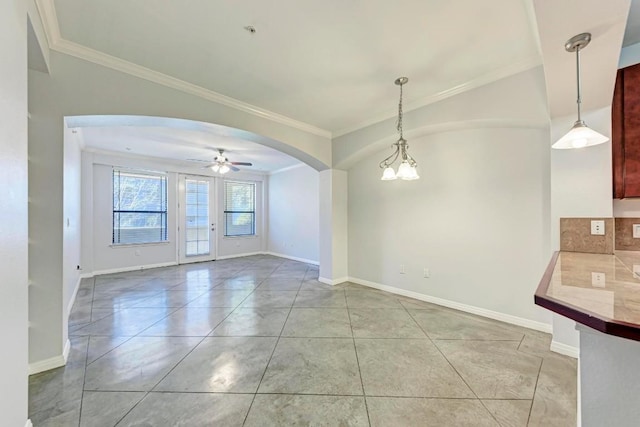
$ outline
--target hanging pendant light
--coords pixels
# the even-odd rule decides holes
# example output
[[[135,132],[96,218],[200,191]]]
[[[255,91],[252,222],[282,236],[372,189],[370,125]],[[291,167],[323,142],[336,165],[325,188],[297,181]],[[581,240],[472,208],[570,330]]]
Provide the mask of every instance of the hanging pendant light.
[[[398,110],[398,117],[397,130],[399,133],[399,140],[391,146],[396,148],[393,153],[378,165],[384,171],[380,180],[393,180],[397,179],[410,180],[415,180],[420,178],[417,172],[417,163],[407,152],[409,146],[403,136],[403,106],[402,101],[403,87],[408,81],[408,77],[400,77],[395,80],[395,84],[400,86],[400,98]],[[400,158],[400,164],[396,173],[393,168],[393,163]]]
[[[568,40],[565,45],[566,52],[576,52],[577,84],[577,104],[578,118],[569,132],[551,146],[555,149],[572,149],[586,147],[601,144],[607,142],[609,138],[589,128],[581,118],[581,88],[580,65],[580,50],[587,46],[591,40],[591,33],[583,33],[575,36]]]

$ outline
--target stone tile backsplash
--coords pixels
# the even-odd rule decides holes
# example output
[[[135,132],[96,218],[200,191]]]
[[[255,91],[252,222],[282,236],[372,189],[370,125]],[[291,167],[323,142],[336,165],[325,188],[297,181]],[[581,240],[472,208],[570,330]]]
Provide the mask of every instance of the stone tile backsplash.
[[[619,250],[640,251],[640,238],[633,238],[633,228],[634,224],[640,225],[640,218],[615,218],[615,249]]]
[[[614,248],[614,238],[615,234],[614,225],[614,218],[560,218],[560,250],[564,251],[590,253],[613,254]],[[605,223],[605,235],[591,235],[591,220],[603,220]]]

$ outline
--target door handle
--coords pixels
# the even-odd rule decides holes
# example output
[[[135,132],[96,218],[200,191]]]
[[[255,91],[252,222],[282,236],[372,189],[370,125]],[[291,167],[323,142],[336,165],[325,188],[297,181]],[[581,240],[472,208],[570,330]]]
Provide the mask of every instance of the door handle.
[[[215,224],[211,224],[211,231],[215,231]]]

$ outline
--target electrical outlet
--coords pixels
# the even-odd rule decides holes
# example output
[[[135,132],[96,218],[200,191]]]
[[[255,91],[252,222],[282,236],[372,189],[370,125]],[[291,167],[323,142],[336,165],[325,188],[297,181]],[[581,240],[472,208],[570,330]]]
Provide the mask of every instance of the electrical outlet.
[[[591,223],[591,235],[605,235],[605,221],[603,220],[592,220]]]
[[[592,272],[592,286],[602,288],[604,288],[606,280],[605,273],[597,272]]]
[[[136,256],[140,256],[141,255],[140,250],[136,249],[134,252],[135,257]]]
[[[640,224],[633,224],[632,228],[633,230],[633,238],[640,238]]]
[[[424,268],[423,273],[423,277],[426,278],[430,278],[430,269],[428,268]]]
[[[401,264],[399,268],[400,275],[401,274],[405,274],[405,268],[404,264]]]

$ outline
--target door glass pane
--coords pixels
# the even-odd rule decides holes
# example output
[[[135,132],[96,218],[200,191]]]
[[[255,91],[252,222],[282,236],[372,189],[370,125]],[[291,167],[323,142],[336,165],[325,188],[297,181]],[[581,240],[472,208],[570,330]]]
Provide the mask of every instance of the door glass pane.
[[[185,183],[186,187],[186,216],[185,231],[186,242],[185,253],[187,257],[205,255],[209,254],[209,182],[195,179],[186,179]]]

